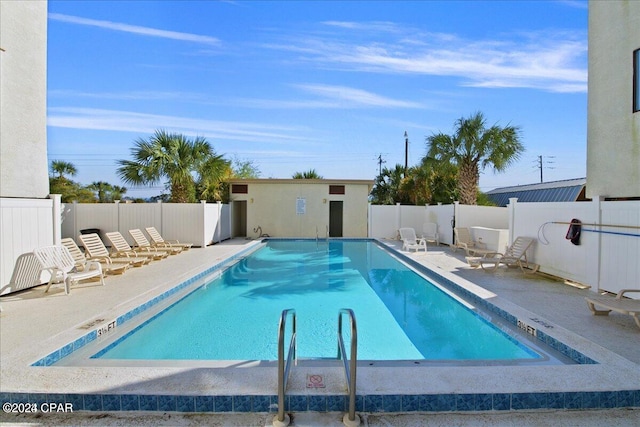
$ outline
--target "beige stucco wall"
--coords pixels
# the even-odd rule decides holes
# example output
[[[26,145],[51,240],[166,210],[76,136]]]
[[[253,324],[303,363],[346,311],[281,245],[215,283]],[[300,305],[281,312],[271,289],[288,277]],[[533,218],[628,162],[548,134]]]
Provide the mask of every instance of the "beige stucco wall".
[[[47,153],[46,106],[47,74],[47,0],[19,1],[1,1],[0,3],[0,49],[0,89],[0,197],[45,198],[49,192]]]
[[[231,201],[247,201],[247,236],[257,237],[253,230],[260,225],[262,232],[274,237],[299,237],[316,238],[316,228],[320,237],[324,239],[329,222],[329,201],[343,201],[343,237],[368,237],[368,194],[374,181],[361,181],[347,180],[343,181],[325,180],[247,180],[234,182],[248,185],[248,194],[231,194]],[[329,185],[345,185],[345,195],[329,195]],[[298,198],[304,198],[306,207],[304,214],[297,214],[296,204]]]
[[[640,112],[632,113],[633,73],[632,55],[633,51],[640,48],[640,1],[634,0],[614,1],[589,1],[589,64],[588,109],[587,178],[587,197],[640,197]]]

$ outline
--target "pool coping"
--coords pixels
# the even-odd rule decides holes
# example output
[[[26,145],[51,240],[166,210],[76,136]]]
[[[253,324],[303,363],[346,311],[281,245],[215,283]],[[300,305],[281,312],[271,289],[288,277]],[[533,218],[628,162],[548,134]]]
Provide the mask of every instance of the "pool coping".
[[[448,272],[430,270],[398,250],[393,253],[426,275],[436,275],[439,283],[463,293],[476,304],[486,306],[499,316],[513,316],[510,321],[520,321],[536,329],[544,339],[584,361],[583,365],[527,367],[424,367],[358,367],[358,380],[357,410],[363,412],[466,411],[541,409],[576,409],[640,407],[640,376],[637,365],[524,309]],[[61,367],[25,366],[23,357],[20,365],[11,370],[29,384],[39,384],[28,393],[21,392],[20,381],[3,382],[0,398],[3,402],[72,403],[75,410],[102,411],[251,412],[276,412],[277,408],[275,369],[267,364],[249,363],[243,368],[162,367],[148,368]],[[344,411],[346,403],[343,374],[338,367],[322,367],[327,380],[327,388],[310,390],[305,387],[306,374],[320,371],[315,365],[302,363],[292,370],[291,384],[287,393],[287,411]],[[256,247],[251,246],[154,297],[155,304],[212,272],[228,261],[242,256]],[[75,340],[49,353],[39,361],[45,365],[73,348],[68,345],[81,345],[82,341]],[[242,392],[229,394],[229,383],[238,383]],[[139,306],[126,311],[122,316],[130,318]],[[496,382],[496,377],[509,378],[508,384]],[[357,239],[375,240],[383,247],[389,246],[377,239]],[[101,386],[95,385],[95,378],[101,378]],[[95,329],[83,336],[99,332]]]

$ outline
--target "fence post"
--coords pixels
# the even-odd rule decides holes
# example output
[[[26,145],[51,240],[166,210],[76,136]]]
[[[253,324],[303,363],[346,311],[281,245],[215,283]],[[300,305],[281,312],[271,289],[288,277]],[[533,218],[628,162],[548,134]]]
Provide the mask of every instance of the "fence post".
[[[452,243],[454,244],[456,243],[454,227],[461,227],[460,220],[460,210],[459,205],[460,207],[459,201],[454,201],[453,203],[453,207],[452,230],[451,229],[452,235]]]
[[[508,206],[509,210],[509,229],[508,244],[510,245],[513,243],[515,234],[516,209],[518,198],[509,198],[509,202]]]
[[[76,242],[80,241],[78,240],[79,230],[77,225],[78,213],[78,203],[75,199],[72,204],[73,206],[73,237]]]
[[[221,239],[222,219],[222,202],[220,201],[216,201],[217,207],[217,216],[216,223],[214,231],[214,234],[217,234],[217,241],[215,241],[215,243],[219,243],[223,240]]]
[[[370,202],[369,201],[367,212],[368,212],[367,223],[367,237],[369,238],[373,237],[371,236],[372,230],[372,206]]]
[[[594,270],[592,274],[595,279],[595,285],[596,291],[600,291],[601,282],[602,238],[602,233],[598,232],[596,233],[596,246],[595,250],[590,252],[595,259],[591,260],[590,264]],[[592,198],[592,213],[594,220],[594,224],[602,224],[602,201],[604,201],[604,196],[597,196]],[[602,226],[594,226],[594,229],[600,231]]]
[[[52,201],[53,204],[52,209],[53,242],[55,245],[59,245],[61,241],[61,222],[62,218],[61,213],[61,194],[50,194],[49,197]]]
[[[160,221],[160,229],[159,231],[161,235],[164,235],[165,231],[164,229],[163,214],[163,207],[162,200],[158,199],[160,200],[157,200],[157,205],[160,211],[159,213]]]
[[[117,231],[122,232],[120,220],[120,200],[114,200],[115,207],[116,211],[116,217]]]
[[[402,229],[402,216],[401,205],[400,203],[396,203],[396,226],[397,224],[396,231],[396,238],[398,235],[398,231],[401,227]]]

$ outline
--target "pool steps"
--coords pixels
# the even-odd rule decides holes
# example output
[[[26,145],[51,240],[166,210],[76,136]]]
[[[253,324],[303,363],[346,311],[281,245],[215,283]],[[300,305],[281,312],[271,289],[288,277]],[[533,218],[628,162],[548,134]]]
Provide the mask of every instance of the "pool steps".
[[[352,309],[344,308],[339,311],[338,318],[338,346],[337,359],[342,360],[346,379],[349,399],[347,412],[343,418],[343,423],[348,427],[354,427],[360,425],[360,418],[356,413],[356,382],[357,360],[357,327],[355,315]],[[286,399],[285,392],[292,362],[297,365],[297,357],[296,353],[297,347],[297,321],[295,309],[287,309],[282,311],[279,324],[278,336],[278,409],[273,421],[273,427],[288,427],[291,418],[285,413]],[[346,314],[349,318],[351,330],[350,355],[348,360],[343,338],[343,318]],[[290,315],[292,319],[292,329],[289,349],[285,362],[285,340],[286,322]]]

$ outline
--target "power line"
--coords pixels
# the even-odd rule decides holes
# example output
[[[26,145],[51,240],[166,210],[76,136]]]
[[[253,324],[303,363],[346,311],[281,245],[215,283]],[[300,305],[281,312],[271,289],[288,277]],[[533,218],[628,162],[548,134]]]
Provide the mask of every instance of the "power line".
[[[540,177],[540,183],[543,183],[543,174],[544,164],[553,164],[556,162],[550,161],[544,161],[543,158],[551,159],[555,159],[555,156],[545,156],[540,155],[538,156],[537,165],[538,169],[539,167]],[[553,167],[547,167],[547,169],[556,169]]]

